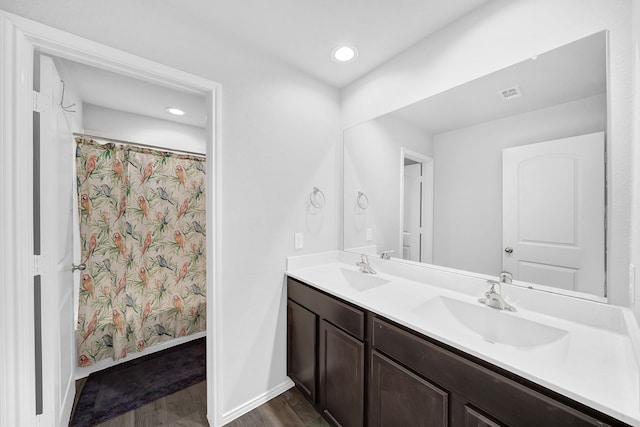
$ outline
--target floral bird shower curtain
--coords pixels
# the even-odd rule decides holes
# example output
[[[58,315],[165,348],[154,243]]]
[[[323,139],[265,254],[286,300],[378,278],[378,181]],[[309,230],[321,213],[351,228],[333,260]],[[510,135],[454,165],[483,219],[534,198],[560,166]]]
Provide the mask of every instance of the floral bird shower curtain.
[[[102,144],[88,138],[78,137],[76,151],[77,182],[82,260],[86,267],[81,273],[77,332],[78,364],[86,367],[101,359],[112,357],[117,360],[156,343],[202,331],[206,329],[206,280],[205,241],[206,237],[205,162],[202,158],[112,143]]]

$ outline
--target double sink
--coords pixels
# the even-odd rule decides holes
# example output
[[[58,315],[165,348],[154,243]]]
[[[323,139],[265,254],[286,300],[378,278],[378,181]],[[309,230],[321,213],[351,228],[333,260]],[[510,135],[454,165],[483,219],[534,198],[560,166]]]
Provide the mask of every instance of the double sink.
[[[479,338],[491,344],[497,344],[530,351],[541,346],[547,346],[554,343],[558,344],[558,350],[563,350],[569,335],[569,331],[523,317],[510,311],[500,310],[475,302],[468,302],[461,299],[445,296],[434,296],[411,310],[406,314],[415,321],[423,322],[429,324],[431,329],[442,334],[474,334]],[[340,267],[340,273],[348,285],[354,289],[361,292],[368,291],[390,283],[388,279]],[[558,351],[559,356],[563,351]]]

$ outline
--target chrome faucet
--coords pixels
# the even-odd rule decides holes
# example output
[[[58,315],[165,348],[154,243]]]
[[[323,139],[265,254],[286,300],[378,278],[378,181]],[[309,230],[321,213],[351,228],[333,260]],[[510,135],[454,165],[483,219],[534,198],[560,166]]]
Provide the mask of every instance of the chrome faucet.
[[[515,312],[516,310],[515,308],[507,303],[502,296],[501,291],[501,282],[493,280],[489,280],[486,282],[488,286],[483,298],[478,299],[478,303],[479,302],[493,308]],[[502,274],[501,277],[502,280]]]
[[[366,273],[373,274],[377,274],[377,273],[369,264],[368,258],[366,254],[361,254],[361,261],[357,262],[356,265],[360,270],[361,272]]]
[[[505,270],[504,270],[500,273],[499,278],[500,283],[512,284],[513,275],[509,272]]]
[[[382,259],[389,260],[390,258],[390,254],[394,252],[394,250],[384,250],[386,251],[382,251],[380,257]]]

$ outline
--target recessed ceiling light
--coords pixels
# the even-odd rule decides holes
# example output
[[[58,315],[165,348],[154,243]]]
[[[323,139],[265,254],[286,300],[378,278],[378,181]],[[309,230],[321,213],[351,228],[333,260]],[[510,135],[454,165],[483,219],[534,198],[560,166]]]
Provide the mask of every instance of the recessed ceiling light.
[[[178,108],[174,107],[167,107],[166,110],[167,111],[170,113],[174,115],[181,116],[185,114],[186,113],[182,110]]]
[[[340,62],[349,62],[353,60],[357,57],[357,51],[354,47],[350,46],[340,46],[333,50],[332,57],[335,61]]]

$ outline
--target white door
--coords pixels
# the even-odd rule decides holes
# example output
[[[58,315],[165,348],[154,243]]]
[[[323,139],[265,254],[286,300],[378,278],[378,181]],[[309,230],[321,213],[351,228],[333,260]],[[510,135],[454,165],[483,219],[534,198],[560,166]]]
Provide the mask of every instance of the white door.
[[[64,426],[68,425],[75,392],[74,372],[75,358],[73,299],[75,286],[78,282],[71,270],[73,254],[73,209],[74,178],[73,167],[73,136],[60,104],[62,91],[61,81],[52,59],[41,55],[40,68],[40,185],[42,261],[42,294],[43,416],[55,426]]]
[[[604,226],[605,175],[604,168],[604,132],[503,149],[503,268],[513,274],[516,279],[600,296],[604,296],[605,231]]]
[[[403,232],[405,237],[403,240],[403,258],[415,261],[421,261],[421,241],[422,194],[422,166],[419,162],[404,166],[404,213]]]

